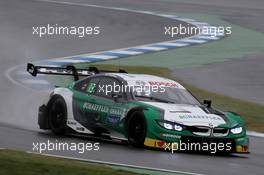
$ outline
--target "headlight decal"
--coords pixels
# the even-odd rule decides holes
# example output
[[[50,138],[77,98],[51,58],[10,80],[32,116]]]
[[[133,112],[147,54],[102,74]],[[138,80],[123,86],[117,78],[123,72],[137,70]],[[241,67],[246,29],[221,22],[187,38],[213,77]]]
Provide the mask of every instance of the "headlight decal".
[[[243,129],[241,126],[237,126],[235,127],[230,129],[231,133],[235,134],[239,134],[242,133]]]
[[[184,128],[180,125],[176,124],[175,123],[174,128],[176,131],[182,131],[183,129]]]
[[[171,130],[173,129],[173,125],[169,123],[165,123],[163,124],[164,128]]]
[[[183,126],[179,124],[168,121],[162,120],[156,122],[162,127],[169,130],[182,131],[183,130]]]

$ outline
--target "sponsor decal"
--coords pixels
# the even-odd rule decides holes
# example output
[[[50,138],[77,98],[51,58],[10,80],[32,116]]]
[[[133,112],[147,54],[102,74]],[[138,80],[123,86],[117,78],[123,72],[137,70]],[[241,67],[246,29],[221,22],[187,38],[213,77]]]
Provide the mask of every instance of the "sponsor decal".
[[[153,85],[158,86],[173,87],[178,87],[177,83],[169,82],[162,82],[151,81],[147,82],[152,86],[155,86]]]
[[[163,148],[165,143],[165,142],[161,140],[158,140],[155,142],[156,146],[156,147]]]
[[[164,148],[164,147],[166,144],[166,142],[161,140],[158,140],[150,138],[145,138],[144,145],[146,146],[158,148]]]
[[[244,145],[240,145],[236,146],[236,151],[239,152],[244,153],[248,153],[249,151],[249,150],[248,146]]]
[[[120,116],[112,115],[107,116],[107,120],[106,118],[107,123],[114,124],[115,124],[119,123],[120,119]]]
[[[125,116],[126,110],[121,108],[111,108],[107,106],[96,104],[85,102],[83,106],[83,109],[96,111],[98,112],[109,113],[109,115],[124,116]]]
[[[216,120],[222,120],[222,118],[218,116],[213,116],[207,115],[209,116],[195,115],[179,115],[179,118],[184,119],[201,119]]]
[[[137,80],[135,83],[135,85],[141,86],[145,86],[146,84],[147,83],[141,80]]]
[[[181,138],[181,136],[167,133],[161,133],[161,136],[165,137],[169,137],[179,139]]]
[[[114,115],[123,116],[124,115],[126,111],[123,109],[115,108],[111,108],[109,112],[110,114]]]
[[[77,125],[77,123],[73,121],[67,121],[67,124],[70,125]]]
[[[108,113],[109,109],[109,107],[102,105],[95,104],[89,103],[86,102],[85,104],[84,102],[83,109],[91,110],[95,111],[100,112]]]
[[[82,127],[76,127],[76,130],[82,131],[86,130]]]

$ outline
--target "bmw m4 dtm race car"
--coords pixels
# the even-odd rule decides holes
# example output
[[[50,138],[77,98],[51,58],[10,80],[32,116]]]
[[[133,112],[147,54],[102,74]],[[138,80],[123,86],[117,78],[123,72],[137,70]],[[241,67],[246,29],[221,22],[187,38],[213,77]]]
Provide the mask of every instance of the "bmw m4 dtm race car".
[[[74,76],[75,81],[66,87],[57,87],[51,92],[49,100],[39,108],[38,122],[40,129],[51,130],[56,134],[64,134],[68,132],[75,132],[83,134],[91,134],[98,137],[106,135],[110,137],[116,137],[126,139],[128,143],[136,147],[143,147],[143,146],[166,149],[200,151],[211,149],[217,147],[217,152],[240,153],[248,153],[249,140],[246,134],[245,123],[241,117],[237,114],[232,112],[223,112],[212,108],[210,100],[206,100],[201,104],[192,94],[176,81],[156,76],[143,74],[131,74],[121,70],[117,72],[99,71],[95,66],[88,69],[77,69],[73,66],[61,67],[55,67],[35,66],[29,63],[27,69],[30,74],[34,76],[38,74],[70,75]],[[79,80],[79,76],[84,77]]]

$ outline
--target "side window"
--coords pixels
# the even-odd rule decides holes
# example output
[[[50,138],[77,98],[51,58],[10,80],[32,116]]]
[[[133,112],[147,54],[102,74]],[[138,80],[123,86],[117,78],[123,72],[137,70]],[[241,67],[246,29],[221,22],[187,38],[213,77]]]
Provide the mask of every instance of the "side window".
[[[95,77],[93,78],[88,78],[81,81],[76,84],[74,88],[75,90],[86,93],[90,93],[90,94],[94,93],[96,89],[96,85],[97,85],[99,81],[99,77]]]
[[[98,85],[97,89],[96,90],[95,95],[98,96],[110,99],[112,99],[112,96],[114,93],[119,94],[124,94],[120,91],[121,87],[120,83],[117,79],[109,77],[102,77],[99,82]]]

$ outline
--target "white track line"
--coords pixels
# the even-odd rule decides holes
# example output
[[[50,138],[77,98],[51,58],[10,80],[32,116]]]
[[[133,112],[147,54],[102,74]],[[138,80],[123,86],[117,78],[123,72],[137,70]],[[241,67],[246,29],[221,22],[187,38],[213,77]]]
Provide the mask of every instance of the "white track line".
[[[261,133],[253,131],[247,131],[247,135],[255,137],[264,138],[264,133]]]
[[[109,165],[115,166],[119,166],[133,168],[143,169],[147,170],[158,171],[170,173],[178,173],[190,175],[203,175],[201,174],[195,173],[182,171],[178,171],[165,169],[150,167],[139,166],[137,165],[126,164],[111,162],[97,160],[89,159],[78,158],[74,157],[58,155],[48,154],[41,154],[34,152],[26,151],[27,153],[43,155],[52,157],[68,159],[72,160],[76,160],[81,161],[95,163]]]
[[[49,85],[50,83],[48,81],[40,79],[29,79],[27,80],[22,80],[23,83],[30,84],[45,85]]]
[[[18,86],[18,87],[22,87],[28,90],[33,91],[32,88],[29,87],[21,83],[17,80],[14,80],[11,75],[11,71],[12,72],[17,69],[17,68],[23,66],[21,65],[17,65],[19,66],[15,66],[10,68],[5,71],[5,75],[7,78],[8,79],[14,84]]]
[[[174,15],[162,14],[160,16],[168,18],[177,18],[179,16]]]
[[[132,10],[131,9],[123,8],[114,7],[110,7],[99,5],[90,4],[82,3],[69,2],[63,1],[46,0],[35,0],[41,2],[54,3],[58,4],[71,5],[75,6],[92,7],[107,9],[114,10],[124,11],[141,13],[153,15],[157,15],[157,13],[149,11]]]
[[[22,71],[24,70],[20,70],[14,73],[18,74],[16,75],[26,76],[30,76],[31,78],[31,76],[26,70]],[[39,73],[38,77],[42,77],[46,75],[40,74]],[[50,65],[49,64],[49,66],[50,66]]]
[[[147,11],[137,11],[145,14],[155,15],[156,13],[155,12]],[[129,10],[130,10],[130,9],[129,8]]]
[[[25,70],[20,70],[16,72],[16,74],[21,75],[29,75],[29,73]]]
[[[196,22],[190,22],[191,24],[198,25],[206,26],[207,25],[211,25],[209,23],[203,22],[198,22],[194,21]]]
[[[186,18],[185,18],[178,17],[174,19],[177,19],[188,22],[195,22],[195,20],[193,19]]]

